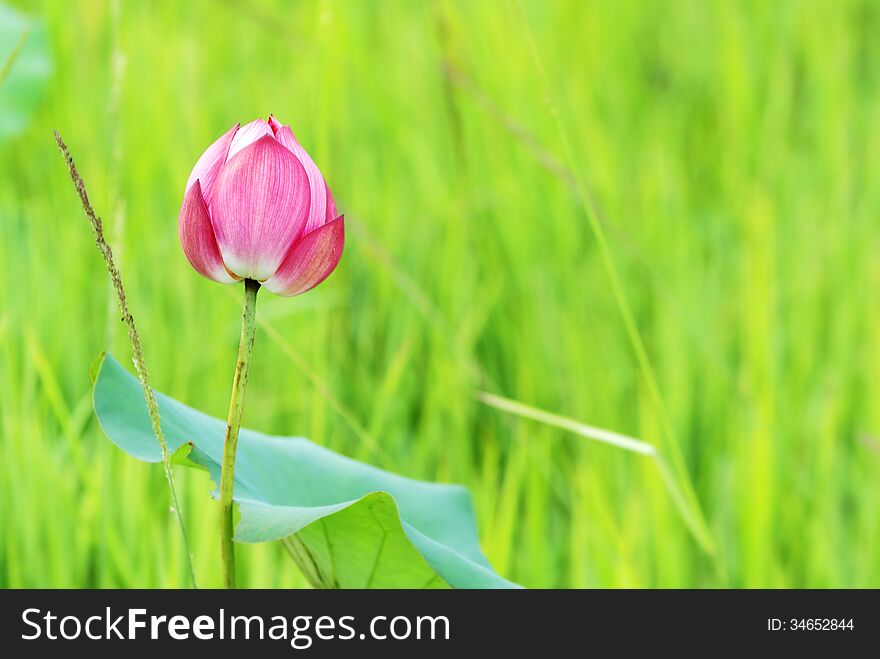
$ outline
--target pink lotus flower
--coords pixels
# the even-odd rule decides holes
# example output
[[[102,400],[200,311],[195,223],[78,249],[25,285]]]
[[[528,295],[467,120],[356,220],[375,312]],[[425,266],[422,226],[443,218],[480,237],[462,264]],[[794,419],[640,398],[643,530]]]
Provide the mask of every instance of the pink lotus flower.
[[[189,177],[179,217],[179,238],[185,254],[192,266],[205,277],[221,283],[230,283],[244,279],[256,279],[267,289],[280,295],[293,296],[307,291],[319,284],[334,270],[342,253],[344,241],[344,221],[317,166],[296,140],[289,126],[283,125],[270,115],[268,122],[258,119],[242,127],[234,126],[210,146],[198,160]]]

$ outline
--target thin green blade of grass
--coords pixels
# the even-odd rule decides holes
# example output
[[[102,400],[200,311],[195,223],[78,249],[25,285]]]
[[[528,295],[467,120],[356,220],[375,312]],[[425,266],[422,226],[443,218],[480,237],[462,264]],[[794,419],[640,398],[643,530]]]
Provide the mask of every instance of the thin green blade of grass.
[[[495,409],[562,429],[586,438],[650,458],[656,466],[662,482],[682,520],[698,541],[702,541],[697,532],[700,523],[669,466],[665,458],[653,444],[633,437],[591,425],[523,403],[519,401],[479,390],[475,396],[477,400]]]
[[[475,398],[489,406],[509,413],[560,428],[590,439],[611,445],[632,452],[652,457],[657,457],[658,452],[655,446],[647,442],[615,432],[582,423],[567,417],[549,412],[515,400],[486,392],[478,391]]]
[[[10,72],[14,64],[21,52],[30,34],[30,28],[28,27],[23,30],[18,40],[12,50],[7,57],[0,71],[0,86],[4,83]]]

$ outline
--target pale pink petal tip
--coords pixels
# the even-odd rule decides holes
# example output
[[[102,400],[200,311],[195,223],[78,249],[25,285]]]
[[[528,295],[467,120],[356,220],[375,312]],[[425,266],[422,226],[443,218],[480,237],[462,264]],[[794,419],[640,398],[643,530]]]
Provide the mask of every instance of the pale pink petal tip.
[[[219,248],[228,269],[239,277],[263,281],[275,273],[290,248],[303,232],[309,209],[309,183],[303,167],[294,155],[269,136],[264,136],[232,157],[223,168],[217,181],[211,203],[212,221]]]
[[[220,283],[231,283],[235,280],[226,271],[214,233],[208,211],[203,198],[200,181],[196,180],[187,192],[180,211],[178,228],[180,241],[185,255],[193,268],[206,277]]]
[[[308,220],[305,229],[306,233],[313,231],[336,217],[335,210],[333,215],[329,217],[328,200],[328,190],[323,175],[311,157],[295,138],[289,126],[281,126],[276,132],[275,137],[277,141],[288,149],[299,159],[306,171],[309,181],[311,201]]]
[[[302,150],[302,147],[298,143],[294,137],[290,126],[281,124],[276,121],[277,127],[273,126],[275,138],[278,142],[293,152],[298,155],[296,150]]]
[[[288,297],[298,295],[312,289],[326,279],[336,267],[341,257],[344,244],[344,217],[340,215],[335,219],[304,236],[295,243],[274,275],[263,284],[271,292]]]
[[[230,146],[239,128],[239,124],[236,124],[214,142],[202,155],[196,163],[188,178],[185,190],[188,192],[196,181],[201,181],[202,194],[204,198],[209,199],[220,169],[226,161]]]
[[[274,133],[267,122],[262,119],[257,119],[241,127],[235,136],[230,146],[226,160],[227,162],[239,152],[260,139],[265,136],[274,137]]]
[[[277,119],[274,115],[270,114],[269,116],[268,123],[270,127],[275,135],[283,126],[283,124],[277,120]]]

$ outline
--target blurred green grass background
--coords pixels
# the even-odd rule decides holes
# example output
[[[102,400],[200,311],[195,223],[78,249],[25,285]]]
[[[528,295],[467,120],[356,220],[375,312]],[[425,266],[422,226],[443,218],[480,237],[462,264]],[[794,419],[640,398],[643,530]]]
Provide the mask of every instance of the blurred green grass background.
[[[474,495],[484,549],[499,573],[528,587],[879,587],[880,579],[880,406],[873,386],[880,368],[880,5],[870,1],[525,1],[523,15],[515,2],[366,0],[177,2],[16,2],[17,8],[42,20],[53,65],[44,93],[22,129],[0,143],[0,587],[187,587],[186,560],[160,468],[130,459],[106,440],[91,415],[88,365],[105,348],[128,362],[129,351],[104,269],[50,131],[59,128],[74,154],[119,260],[155,387],[213,415],[224,417],[237,347],[241,291],[204,280],[188,267],[177,242],[176,219],[187,174],[204,147],[234,123],[273,113],[289,124],[322,168],[348,220],[344,261],[325,285],[295,300],[260,296],[261,320],[244,424],[267,432],[304,435],[337,451],[413,477],[464,483]],[[662,445],[664,414],[652,401],[577,189],[590,189],[716,551],[705,553],[688,531],[651,460],[488,407],[474,396],[485,389],[578,420]],[[176,474],[200,585],[219,586],[218,511],[204,473],[181,469]],[[240,548],[240,583],[260,587],[305,586],[291,560],[274,544]],[[533,36],[545,80],[527,44]]]

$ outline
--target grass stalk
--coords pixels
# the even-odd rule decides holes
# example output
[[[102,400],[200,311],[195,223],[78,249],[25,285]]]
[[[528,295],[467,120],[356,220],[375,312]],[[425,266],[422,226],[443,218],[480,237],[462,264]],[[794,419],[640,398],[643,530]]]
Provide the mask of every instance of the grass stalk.
[[[83,180],[78,171],[68,148],[59,132],[55,129],[54,136],[58,147],[67,165],[69,173],[79,196],[85,214],[92,228],[97,246],[103,258],[114,288],[122,318],[127,327],[134,365],[142,387],[152,428],[160,447],[165,478],[168,484],[172,501],[172,508],[179,526],[187,558],[192,587],[198,588],[186,529],[180,509],[171,466],[171,458],[161,425],[158,404],[151,386],[142,347],[133,316],[130,312],[120,272],[116,265],[111,248],[104,237],[103,222],[93,209]]]

